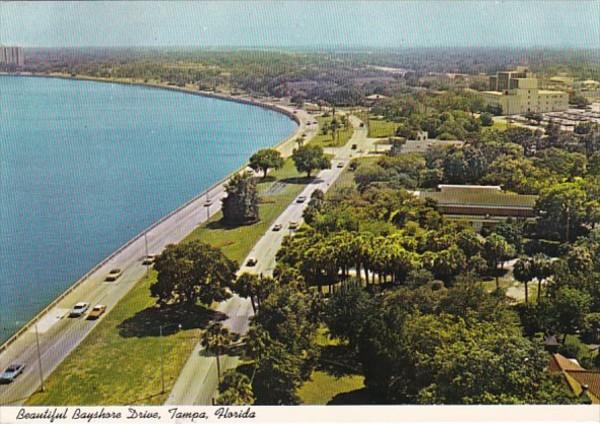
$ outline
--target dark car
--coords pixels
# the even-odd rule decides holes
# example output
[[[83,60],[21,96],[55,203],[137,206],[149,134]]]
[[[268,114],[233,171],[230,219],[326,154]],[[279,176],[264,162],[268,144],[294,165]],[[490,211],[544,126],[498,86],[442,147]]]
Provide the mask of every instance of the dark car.
[[[357,144],[352,144],[351,148],[352,150],[356,150],[357,148]]]
[[[0,376],[0,383],[9,383],[13,381],[24,371],[25,365],[17,363],[16,364],[12,364],[8,366]]]
[[[251,267],[256,265],[257,264],[257,260],[254,258],[249,258],[246,263],[246,267],[247,266]]]

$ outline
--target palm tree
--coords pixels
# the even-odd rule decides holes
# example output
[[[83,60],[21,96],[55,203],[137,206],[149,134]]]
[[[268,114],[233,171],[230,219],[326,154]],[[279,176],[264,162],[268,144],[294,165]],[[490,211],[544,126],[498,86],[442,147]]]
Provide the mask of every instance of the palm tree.
[[[499,275],[500,269],[504,267],[504,261],[515,253],[515,250],[513,246],[506,242],[505,238],[495,233],[491,233],[485,240],[483,253],[489,264],[491,265],[495,272],[496,288],[498,291],[500,287],[499,282]]]
[[[539,303],[541,296],[542,290],[541,286],[542,280],[546,279],[552,275],[552,263],[549,257],[543,253],[539,253],[534,255],[532,259],[532,264],[533,272],[538,281],[538,287],[537,302]]]
[[[256,274],[244,273],[238,277],[234,285],[234,289],[239,296],[249,298],[255,315],[257,312],[257,297],[260,283],[259,278]]]
[[[532,258],[524,257],[520,257],[514,265],[513,274],[516,279],[524,284],[525,290],[525,299],[527,305],[528,303],[528,285],[531,280],[535,278],[533,262]]]
[[[200,341],[201,345],[209,351],[214,352],[217,362],[218,381],[221,382],[221,372],[220,355],[223,348],[231,344],[232,340],[232,335],[227,328],[225,328],[220,322],[214,322],[208,327],[202,335]]]

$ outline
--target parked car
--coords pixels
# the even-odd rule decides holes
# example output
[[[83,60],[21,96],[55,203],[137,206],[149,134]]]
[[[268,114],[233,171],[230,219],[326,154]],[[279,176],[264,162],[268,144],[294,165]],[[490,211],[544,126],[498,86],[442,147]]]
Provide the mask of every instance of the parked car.
[[[290,221],[289,224],[289,229],[294,230],[298,228],[298,223],[295,221]]]
[[[356,150],[357,148],[357,144],[352,144],[351,148],[352,150]]]
[[[282,225],[280,224],[275,224],[272,229],[274,230],[272,231],[280,231],[282,229]]]
[[[70,312],[69,317],[73,317],[73,318],[82,316],[87,310],[89,307],[89,303],[85,302],[80,302],[75,305],[74,306]]]
[[[0,383],[10,383],[16,379],[23,371],[26,365],[18,363],[16,363],[8,366],[3,372],[0,376]]]
[[[246,267],[247,266],[251,267],[256,265],[257,263],[257,259],[253,258],[249,258],[246,263]]]
[[[338,162],[337,167],[338,168],[343,168],[344,166],[344,162]]]
[[[304,203],[306,200],[306,196],[299,196],[296,200],[297,203]]]
[[[101,304],[94,306],[90,312],[87,317],[88,320],[93,320],[98,319],[106,310],[106,306],[104,305],[99,305]]]
[[[156,258],[156,255],[146,255],[142,261],[142,265],[151,265],[155,262]]]

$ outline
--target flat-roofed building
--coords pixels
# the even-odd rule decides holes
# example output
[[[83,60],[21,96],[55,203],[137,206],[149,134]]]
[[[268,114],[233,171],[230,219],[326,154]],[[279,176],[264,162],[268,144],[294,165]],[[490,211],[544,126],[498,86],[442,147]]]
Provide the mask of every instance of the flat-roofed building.
[[[489,91],[484,91],[481,94],[486,104],[502,108],[502,114],[507,115],[521,114],[529,112],[543,112],[560,111],[568,109],[568,93],[562,91],[544,90],[539,89],[538,79],[524,67],[517,67],[516,71],[507,71],[499,72],[494,76],[490,77],[489,84]]]
[[[0,65],[13,65],[19,67],[24,66],[25,62],[24,55],[22,47],[18,47],[0,46]]]
[[[430,192],[423,191],[418,193],[419,197],[424,200],[435,200],[439,212],[449,219],[470,222],[476,229],[480,229],[484,226],[493,226],[510,218],[528,220],[534,220],[536,215],[534,209],[537,196],[533,195],[523,195],[504,192],[500,186],[453,185],[438,185],[438,191]]]

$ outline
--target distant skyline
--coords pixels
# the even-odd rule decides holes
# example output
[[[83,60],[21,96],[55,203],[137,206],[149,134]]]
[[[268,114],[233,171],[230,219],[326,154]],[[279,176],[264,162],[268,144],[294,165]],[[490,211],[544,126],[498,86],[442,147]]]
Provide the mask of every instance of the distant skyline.
[[[0,2],[0,44],[30,47],[114,47],[118,46],[245,47],[310,47],[317,48],[340,47],[408,48],[413,47],[505,47],[600,48],[600,1],[503,1],[396,1],[392,2],[370,1],[289,1],[103,2]]]

